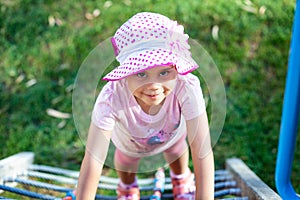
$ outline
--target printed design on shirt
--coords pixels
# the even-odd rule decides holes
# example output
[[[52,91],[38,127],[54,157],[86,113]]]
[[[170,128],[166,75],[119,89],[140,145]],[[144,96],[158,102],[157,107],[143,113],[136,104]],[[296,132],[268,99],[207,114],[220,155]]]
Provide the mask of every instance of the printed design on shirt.
[[[169,132],[169,133],[163,130],[156,131],[155,129],[151,128],[147,131],[149,135],[149,137],[143,138],[134,137],[134,139],[131,139],[131,142],[135,142],[135,141],[143,145],[147,146],[151,146],[155,145],[162,144],[169,140],[174,136],[174,132]]]
[[[147,141],[148,146],[149,145],[152,145],[161,144],[165,142],[158,136],[154,136],[150,137]]]

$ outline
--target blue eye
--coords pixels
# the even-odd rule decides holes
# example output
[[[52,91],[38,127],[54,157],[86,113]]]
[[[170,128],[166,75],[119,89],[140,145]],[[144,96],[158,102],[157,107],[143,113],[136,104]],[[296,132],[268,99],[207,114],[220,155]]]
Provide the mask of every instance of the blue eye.
[[[139,73],[136,75],[140,78],[144,78],[148,76],[144,73],[142,72],[140,73]]]
[[[167,76],[169,73],[169,71],[164,71],[160,73],[160,76]]]

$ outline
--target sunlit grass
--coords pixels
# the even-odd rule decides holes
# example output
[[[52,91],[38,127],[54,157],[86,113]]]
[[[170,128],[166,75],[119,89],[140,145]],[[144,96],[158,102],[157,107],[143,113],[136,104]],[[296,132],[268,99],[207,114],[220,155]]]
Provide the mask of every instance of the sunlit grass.
[[[78,170],[83,156],[84,146],[78,136],[72,118],[53,117],[47,114],[47,109],[53,109],[63,113],[72,114],[72,89],[79,67],[91,50],[99,43],[113,34],[122,23],[134,14],[140,11],[160,12],[183,24],[191,38],[198,40],[213,58],[220,71],[226,88],[227,102],[227,116],[222,135],[214,149],[217,168],[223,168],[226,158],[234,156],[241,158],[259,176],[274,189],[274,175],[283,96],[294,7],[294,1],[268,1],[264,0],[254,1],[200,1],[196,0],[180,1],[149,1],[84,1],[42,1],[18,0],[0,2],[0,102],[0,132],[1,158],[23,151],[33,151],[36,155],[36,162],[39,163]],[[294,173],[299,175],[300,163],[299,150],[295,154]],[[299,183],[299,176],[293,176],[293,182]],[[300,186],[296,185],[298,192]]]

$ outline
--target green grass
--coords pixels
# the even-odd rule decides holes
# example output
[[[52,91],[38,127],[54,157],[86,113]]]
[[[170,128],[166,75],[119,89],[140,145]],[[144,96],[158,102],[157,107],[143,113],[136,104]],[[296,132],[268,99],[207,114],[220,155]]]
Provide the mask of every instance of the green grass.
[[[63,112],[72,113],[72,87],[79,67],[91,50],[100,42],[113,34],[122,23],[138,11],[148,11],[159,12],[183,24],[191,38],[198,40],[210,54],[219,68],[226,88],[227,102],[227,115],[222,135],[214,149],[217,168],[223,168],[227,157],[239,157],[259,176],[274,189],[274,174],[285,81],[295,2],[290,0],[278,1],[256,0],[247,6],[257,10],[264,7],[266,11],[261,14],[243,10],[249,1],[231,1],[224,0],[200,1],[196,0],[178,1],[147,0],[143,1],[111,1],[111,6],[105,1],[59,1],[47,0],[41,1],[19,0],[10,1],[2,0],[0,6],[0,142],[1,148],[0,159],[21,151],[34,151],[36,155],[36,162],[49,165],[78,169],[84,152],[83,146],[78,136],[72,119],[57,119],[47,115],[46,110],[52,108]],[[299,179],[300,160],[299,139],[293,169],[293,182],[300,193]],[[100,9],[100,15],[92,20],[85,18],[86,13],[91,13],[96,9]],[[219,28],[219,37],[216,41],[210,32],[216,24]],[[57,24],[50,26],[49,19],[56,19]],[[27,87],[31,80],[37,81],[34,85]]]

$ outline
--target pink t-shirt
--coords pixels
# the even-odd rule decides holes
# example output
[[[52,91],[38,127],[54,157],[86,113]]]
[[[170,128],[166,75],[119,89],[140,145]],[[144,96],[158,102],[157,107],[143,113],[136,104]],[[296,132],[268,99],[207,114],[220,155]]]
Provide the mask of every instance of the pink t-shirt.
[[[178,141],[186,131],[186,126],[185,121],[195,118],[205,112],[205,103],[200,85],[199,79],[193,74],[177,75],[176,85],[172,93],[167,96],[159,112],[155,115],[149,115],[143,111],[130,91],[127,86],[126,78],[119,81],[108,82],[103,88],[96,101],[92,115],[92,122],[98,127],[105,130],[112,130],[112,141],[117,148],[124,153],[130,156],[137,157],[150,156],[162,152],[170,147]]]

